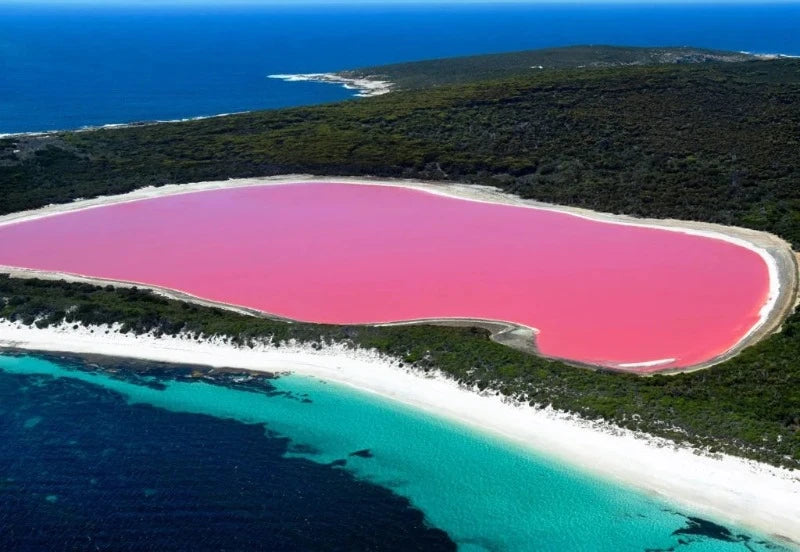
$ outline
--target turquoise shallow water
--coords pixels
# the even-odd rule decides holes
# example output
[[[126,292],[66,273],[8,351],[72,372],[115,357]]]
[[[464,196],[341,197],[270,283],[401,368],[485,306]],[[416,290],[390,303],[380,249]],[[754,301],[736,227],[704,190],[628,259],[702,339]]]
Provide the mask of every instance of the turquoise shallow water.
[[[131,408],[143,404],[176,413],[199,414],[251,424],[264,424],[270,436],[279,435],[292,441],[286,456],[332,465],[411,500],[411,504],[423,512],[429,525],[444,530],[461,550],[523,550],[662,551],[687,550],[696,551],[773,550],[778,548],[732,526],[726,529],[705,520],[690,521],[691,513],[622,487],[599,480],[559,465],[547,458],[458,425],[356,390],[300,376],[286,376],[272,381],[276,392],[264,393],[240,384],[235,386],[157,376],[126,378],[100,370],[89,372],[72,363],[27,356],[0,356],[0,370],[6,374],[78,380],[120,395]],[[41,417],[31,416],[23,423],[34,426],[44,423]],[[214,433],[208,433],[208,446],[214,446]],[[91,412],[91,405],[81,404],[81,412]]]

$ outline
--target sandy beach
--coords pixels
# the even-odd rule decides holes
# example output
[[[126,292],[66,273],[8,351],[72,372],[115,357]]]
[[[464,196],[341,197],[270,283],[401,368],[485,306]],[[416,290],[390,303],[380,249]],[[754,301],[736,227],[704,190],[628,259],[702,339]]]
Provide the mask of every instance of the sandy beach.
[[[655,228],[725,241],[755,252],[763,259],[769,274],[769,294],[760,311],[758,320],[735,345],[708,361],[685,368],[659,369],[660,361],[616,365],[613,369],[622,371],[671,373],[702,369],[726,360],[775,331],[796,304],[798,284],[797,260],[788,243],[774,235],[749,229],[689,221],[649,219],[595,212],[590,210],[546,204],[513,196],[491,187],[453,183],[406,180],[326,177],[303,175],[285,175],[274,177],[237,179],[143,188],[122,195],[101,197],[0,216],[0,226],[50,216],[56,214],[145,199],[219,189],[325,181],[357,185],[402,187],[474,202],[500,204],[564,213],[581,218],[619,225]],[[432,323],[459,325],[469,323],[489,329],[496,341],[527,352],[536,352],[535,339],[537,328],[504,321],[463,318],[438,318],[434,320],[398,320],[397,323]],[[256,311],[245,306],[213,302],[176,290],[155,287],[145,282],[119,282],[123,285],[134,284],[174,298],[231,309],[245,313],[279,318],[268,312]],[[0,266],[0,271],[19,277],[57,278],[102,284],[116,282],[78,274],[52,273]],[[560,358],[575,365],[580,363]]]
[[[399,361],[371,351],[334,346],[320,349],[292,344],[276,347],[269,343],[261,343],[252,348],[241,348],[217,340],[200,342],[186,337],[164,337],[124,335],[111,328],[101,327],[73,329],[69,327],[40,329],[0,320],[0,348],[91,354],[272,372],[293,372],[343,384],[418,408],[509,440],[598,476],[640,489],[719,520],[743,526],[774,537],[800,544],[800,474],[727,455],[709,455],[690,448],[680,448],[668,441],[625,430],[600,422],[590,422],[562,412],[514,404],[496,395],[462,388],[442,375],[421,374],[399,366]]]

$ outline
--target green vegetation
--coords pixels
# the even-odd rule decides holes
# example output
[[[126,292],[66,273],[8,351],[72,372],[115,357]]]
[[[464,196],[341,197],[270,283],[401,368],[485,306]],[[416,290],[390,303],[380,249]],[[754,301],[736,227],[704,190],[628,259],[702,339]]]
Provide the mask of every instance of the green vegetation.
[[[800,245],[800,155],[800,61],[792,60],[556,70],[502,80],[403,92],[339,104],[246,114],[196,121],[0,140],[0,214],[86,197],[125,192],[142,186],[295,172],[341,175],[370,175],[453,180],[494,185],[528,198],[619,213],[709,221],[770,231]]]
[[[428,60],[393,64],[339,72],[339,75],[352,78],[369,78],[390,81],[402,89],[424,88],[449,84],[455,84],[528,75],[533,72],[553,69],[615,67],[638,65],[680,64],[715,62],[738,62],[758,59],[753,55],[733,52],[686,47],[663,48],[583,45],[576,46]]]
[[[462,82],[330,105],[245,114],[190,122],[0,139],[0,214],[101,195],[121,193],[145,186],[298,172],[325,175],[370,175],[459,181],[493,185],[528,198],[616,213],[709,221],[770,231],[800,245],[800,60],[689,63],[708,58],[642,60],[642,52],[583,49],[561,51],[562,67],[521,54],[475,58],[468,64],[435,62],[391,69],[410,87]],[[512,350],[492,342],[484,330],[425,326],[370,328],[286,323],[168,300],[145,291],[0,277],[0,317],[42,326],[63,321],[73,324],[123,323],[123,331],[223,335],[245,346],[253,338],[270,336],[279,341],[339,341],[382,350],[422,369],[441,369],[459,380],[534,403],[545,404],[690,443],[792,467],[800,467],[800,313],[790,317],[782,331],[723,364],[692,374],[646,378],[579,369]],[[519,63],[557,68],[520,72]],[[586,58],[594,68],[574,68]],[[413,77],[423,67],[429,76]],[[487,75],[496,80],[471,82]]]
[[[245,347],[255,339],[273,337],[276,342],[292,340],[311,343],[336,342],[377,349],[423,370],[440,369],[465,384],[497,390],[509,397],[579,413],[589,419],[604,418],[617,424],[701,446],[800,469],[800,341],[800,313],[790,317],[782,332],[751,348],[734,359],[705,371],[688,374],[643,378],[632,375],[583,370],[507,348],[490,340],[485,330],[434,326],[358,327],[289,323],[244,315],[163,298],[148,291],[39,280],[15,279],[0,275],[0,317],[42,327],[62,322],[89,325],[120,322],[125,332],[188,333],[197,337],[224,336]]]

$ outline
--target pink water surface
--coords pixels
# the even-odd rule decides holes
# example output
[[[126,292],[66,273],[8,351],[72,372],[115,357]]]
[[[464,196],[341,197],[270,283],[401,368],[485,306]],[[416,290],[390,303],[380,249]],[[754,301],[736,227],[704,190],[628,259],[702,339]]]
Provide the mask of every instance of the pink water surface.
[[[611,366],[667,359],[676,360],[639,371],[698,364],[731,348],[756,322],[769,290],[768,267],[757,253],[723,241],[656,229],[604,223],[550,211],[466,201],[398,187],[327,183],[304,183],[196,192],[94,208],[0,227],[0,264],[137,282],[181,290],[203,298],[251,307],[299,320],[332,323],[369,323],[445,317],[465,317],[510,321],[539,329],[536,345],[546,355]]]

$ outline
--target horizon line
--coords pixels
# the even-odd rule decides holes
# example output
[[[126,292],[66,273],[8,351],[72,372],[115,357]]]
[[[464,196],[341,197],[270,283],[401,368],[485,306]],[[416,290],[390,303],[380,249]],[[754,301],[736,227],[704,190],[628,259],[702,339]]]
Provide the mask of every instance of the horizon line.
[[[536,6],[554,6],[565,5],[579,7],[604,6],[616,6],[621,5],[651,7],[655,5],[666,6],[698,7],[719,6],[751,6],[766,7],[774,5],[800,5],[800,0],[646,0],[232,0],[225,2],[217,0],[0,0],[0,5],[10,5],[20,7],[40,6],[109,8],[120,7],[136,8],[157,7],[210,7],[217,8],[240,7],[282,7],[287,8],[309,6],[429,6],[434,5],[459,6],[474,5],[493,6],[497,5]]]

